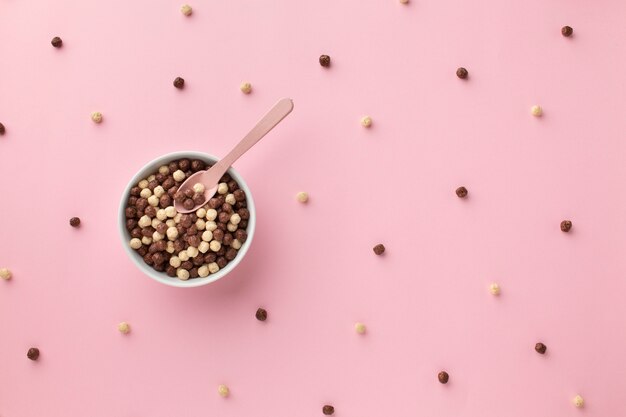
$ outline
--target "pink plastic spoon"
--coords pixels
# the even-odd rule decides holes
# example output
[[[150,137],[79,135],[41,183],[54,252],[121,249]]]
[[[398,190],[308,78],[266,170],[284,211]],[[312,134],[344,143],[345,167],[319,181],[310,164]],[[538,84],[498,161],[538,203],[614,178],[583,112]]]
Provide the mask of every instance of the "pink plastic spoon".
[[[192,175],[179,187],[179,191],[183,192],[188,189],[192,189],[195,184],[199,183],[203,184],[205,188],[204,195],[204,202],[189,210],[184,208],[181,201],[175,199],[174,206],[179,213],[191,213],[208,202],[216,193],[220,179],[235,161],[245,153],[271,130],[289,114],[293,108],[293,103],[291,99],[287,98],[283,98],[276,103],[273,107],[256,125],[224,158],[217,162],[208,170],[204,171],[200,171]]]

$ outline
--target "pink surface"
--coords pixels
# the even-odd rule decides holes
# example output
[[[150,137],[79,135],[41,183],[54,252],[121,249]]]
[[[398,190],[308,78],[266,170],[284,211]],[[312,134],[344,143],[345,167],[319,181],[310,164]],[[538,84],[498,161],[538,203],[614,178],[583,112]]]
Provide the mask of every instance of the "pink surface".
[[[190,19],[179,13],[180,1],[1,1],[0,6],[0,119],[8,131],[0,140],[1,211],[0,265],[12,268],[14,280],[0,282],[0,416],[5,417],[66,416],[320,416],[324,403],[334,404],[337,417],[399,416],[542,417],[626,415],[625,273],[626,85],[626,2],[616,0],[499,1],[416,0],[406,6],[394,1],[197,1]],[[257,233],[249,254],[232,275],[207,287],[185,290],[159,285],[137,271],[123,252],[116,229],[116,206],[128,179],[147,161],[169,151],[194,148],[221,156],[281,96],[294,98],[295,112],[235,166],[252,188],[258,211]],[[42,349],[39,362],[29,361],[24,354],[31,345]],[[332,67],[324,70],[316,61],[321,52],[332,56]],[[441,368],[450,372],[450,384],[440,385],[435,377]],[[561,233],[558,223],[567,217],[573,221],[572,233]],[[366,323],[369,332],[361,337],[352,330],[356,320]],[[458,65],[468,68],[471,78],[459,81],[454,74]],[[245,96],[237,89],[242,80],[253,83],[253,93]],[[270,311],[264,324],[253,317],[259,305]],[[453,191],[461,184],[469,189],[469,199],[459,200]],[[132,332],[124,336],[115,329],[119,321],[129,321]],[[360,127],[359,118],[368,113],[374,120],[371,130]],[[101,126],[90,122],[89,113],[98,110],[105,116]],[[309,191],[309,205],[295,202],[296,191]],[[571,402],[576,393],[585,397],[585,409],[575,409]],[[389,250],[377,258],[370,248],[382,241]],[[487,292],[490,281],[502,285],[499,299]],[[78,230],[68,227],[70,216],[80,216],[84,225]],[[216,395],[221,382],[231,387],[230,399]],[[544,107],[544,118],[529,116],[533,103]],[[549,346],[545,357],[532,350],[538,340]],[[171,86],[176,75],[187,80],[183,92]],[[573,39],[559,35],[564,24],[574,27]],[[49,44],[57,34],[65,43],[59,51]]]

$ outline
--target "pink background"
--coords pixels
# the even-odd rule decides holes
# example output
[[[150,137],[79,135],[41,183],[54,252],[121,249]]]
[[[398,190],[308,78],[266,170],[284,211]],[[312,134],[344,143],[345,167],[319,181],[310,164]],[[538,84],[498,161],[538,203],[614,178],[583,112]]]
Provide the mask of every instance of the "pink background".
[[[334,404],[337,417],[399,416],[542,417],[626,415],[625,255],[626,103],[626,2],[619,0],[500,1],[416,0],[405,6],[396,1],[195,1],[190,19],[179,13],[181,1],[0,1],[0,119],[8,131],[0,140],[1,215],[0,264],[13,270],[14,279],[0,282],[0,413],[1,417],[70,416],[321,416],[322,404]],[[130,177],[146,162],[166,152],[191,148],[222,156],[274,102],[285,95],[294,99],[295,112],[236,165],[252,189],[258,211],[257,232],[251,250],[232,276],[197,290],[169,288],[144,277],[125,255],[117,235],[116,212],[121,193]],[[31,345],[41,348],[41,360],[32,363],[24,355]],[[308,206],[296,203],[295,194],[303,189],[312,195]],[[332,68],[324,69],[316,61],[322,52],[332,56]],[[558,223],[566,217],[574,222],[571,234],[561,233]],[[450,384],[439,385],[436,376],[441,368],[450,372]],[[270,311],[265,324],[253,317],[259,305]],[[533,104],[544,106],[544,118],[533,118],[528,111]],[[369,333],[360,337],[352,328],[357,320],[366,323]],[[499,299],[489,294],[488,285],[495,280],[503,289]],[[461,184],[469,189],[469,199],[459,200],[453,192]],[[469,69],[470,79],[458,80],[454,72],[459,65]],[[216,395],[220,382],[231,387],[230,399]],[[97,126],[89,118],[91,111],[102,111],[105,121]],[[133,332],[122,336],[115,326],[128,320]],[[254,84],[251,96],[238,91],[242,80]],[[183,92],[171,86],[176,75],[187,80]],[[358,124],[365,113],[375,122],[369,131]],[[545,357],[533,351],[537,340],[549,346]],[[381,241],[388,251],[376,258],[371,248]],[[584,410],[571,405],[576,393],[585,397]],[[576,36],[564,39],[559,28],[571,25]],[[78,231],[67,224],[73,215],[84,222]],[[58,51],[49,42],[57,34],[65,43]]]

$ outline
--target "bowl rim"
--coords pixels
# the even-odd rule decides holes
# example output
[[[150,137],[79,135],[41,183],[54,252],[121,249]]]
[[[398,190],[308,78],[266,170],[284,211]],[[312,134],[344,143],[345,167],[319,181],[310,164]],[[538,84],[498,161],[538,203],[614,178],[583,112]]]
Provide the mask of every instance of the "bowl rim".
[[[248,237],[239,250],[237,256],[222,269],[217,272],[206,277],[191,278],[184,281],[174,277],[170,277],[163,272],[158,272],[146,264],[138,253],[129,247],[130,235],[126,228],[126,219],[125,212],[126,204],[131,188],[147,175],[149,171],[157,170],[159,166],[181,158],[200,159],[206,162],[216,163],[220,159],[208,153],[197,151],[175,151],[160,156],[151,160],[136,172],[123,191],[118,209],[118,231],[125,251],[135,265],[140,270],[154,280],[163,284],[180,288],[189,288],[207,285],[220,279],[232,272],[246,255],[254,236],[256,223],[256,211],[252,194],[248,186],[239,173],[231,166],[227,172],[246,193],[247,207],[250,213],[247,229]]]

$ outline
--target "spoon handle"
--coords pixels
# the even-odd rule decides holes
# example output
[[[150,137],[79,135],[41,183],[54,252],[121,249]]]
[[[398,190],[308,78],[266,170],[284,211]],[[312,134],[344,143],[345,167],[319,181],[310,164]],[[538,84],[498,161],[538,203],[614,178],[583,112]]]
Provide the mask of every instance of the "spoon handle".
[[[268,112],[232,150],[228,154],[209,169],[204,176],[204,182],[206,185],[213,184],[217,184],[219,180],[234,162],[245,153],[270,131],[292,111],[293,107],[293,103],[291,99],[287,98],[283,98],[276,103]]]

